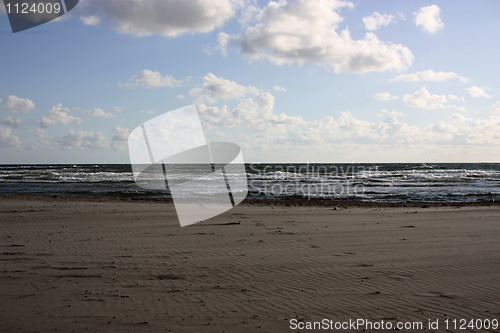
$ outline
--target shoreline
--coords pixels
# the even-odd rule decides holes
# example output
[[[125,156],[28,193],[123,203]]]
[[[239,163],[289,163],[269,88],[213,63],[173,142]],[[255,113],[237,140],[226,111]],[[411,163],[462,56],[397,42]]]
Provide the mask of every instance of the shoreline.
[[[445,207],[449,206],[456,207],[500,207],[500,201],[452,202],[437,202],[419,201],[397,202],[365,201],[354,201],[330,199],[302,199],[298,198],[288,199],[249,199],[247,198],[238,205],[281,206],[289,207],[298,206],[340,207],[365,207],[369,208],[378,207],[418,207],[422,208],[435,207]],[[147,202],[166,203],[173,204],[173,200],[169,198],[128,197],[126,196],[120,197],[112,196],[90,195],[73,195],[33,194],[0,194],[0,200],[4,199],[53,200],[68,201],[66,200],[85,201],[118,202]]]

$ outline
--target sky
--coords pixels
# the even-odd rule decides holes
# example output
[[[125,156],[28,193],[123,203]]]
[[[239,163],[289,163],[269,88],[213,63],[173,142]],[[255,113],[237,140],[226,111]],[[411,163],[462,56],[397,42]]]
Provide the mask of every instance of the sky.
[[[461,1],[387,0],[374,1],[302,0],[262,1],[224,0],[81,0],[75,8],[58,19],[24,31],[12,33],[4,6],[0,2],[0,163],[129,163],[127,140],[131,131],[146,121],[171,110],[195,104],[208,140],[238,143],[247,162],[500,162],[500,2],[496,0]]]

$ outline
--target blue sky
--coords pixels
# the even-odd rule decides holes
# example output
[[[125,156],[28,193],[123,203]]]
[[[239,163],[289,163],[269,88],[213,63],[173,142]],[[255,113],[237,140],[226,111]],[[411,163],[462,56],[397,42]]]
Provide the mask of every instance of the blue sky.
[[[246,162],[500,162],[500,6],[499,1],[328,1],[196,1],[82,0],[73,10],[59,19],[22,32],[12,33],[2,3],[0,13],[0,163],[128,163],[127,137],[131,130],[157,114],[196,103],[208,139],[239,143]]]

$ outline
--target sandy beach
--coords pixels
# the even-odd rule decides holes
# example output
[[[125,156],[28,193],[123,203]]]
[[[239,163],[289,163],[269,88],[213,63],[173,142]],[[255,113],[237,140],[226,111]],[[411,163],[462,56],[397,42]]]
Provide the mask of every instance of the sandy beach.
[[[408,206],[320,204],[306,202],[300,205],[247,202],[216,218],[184,228],[179,226],[173,204],[166,202],[88,198],[1,196],[0,201],[0,332],[70,332],[74,331],[115,332],[272,332],[307,331],[291,325],[327,319],[337,323],[364,318],[375,322],[422,322],[425,330],[407,329],[402,332],[430,331],[443,332],[479,331],[445,328],[445,320],[500,319],[500,209],[499,205],[453,206],[414,204]],[[426,328],[429,319],[440,323],[437,329]],[[349,329],[331,330],[340,332],[363,331]]]

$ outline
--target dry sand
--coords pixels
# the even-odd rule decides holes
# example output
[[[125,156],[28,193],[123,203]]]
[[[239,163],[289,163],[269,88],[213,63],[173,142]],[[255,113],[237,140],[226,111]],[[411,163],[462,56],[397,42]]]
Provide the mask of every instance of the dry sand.
[[[157,332],[290,332],[290,320],[317,321],[326,318],[336,321],[364,318],[374,321],[418,321],[454,319],[498,319],[500,306],[500,208],[496,206],[474,207],[378,207],[372,204],[366,207],[294,206],[245,203],[216,218],[184,228],[179,227],[173,205],[167,202],[2,196],[0,203],[0,332],[32,331]],[[442,324],[437,331],[445,332]]]

